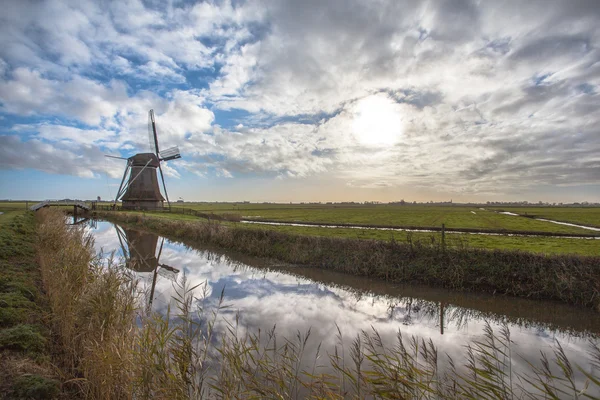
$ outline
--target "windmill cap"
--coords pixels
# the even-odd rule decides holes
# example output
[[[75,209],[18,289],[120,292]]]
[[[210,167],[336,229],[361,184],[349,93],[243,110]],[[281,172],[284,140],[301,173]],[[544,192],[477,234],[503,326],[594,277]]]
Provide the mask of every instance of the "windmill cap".
[[[157,157],[154,153],[138,153],[128,159],[132,162],[132,166],[138,166],[142,167],[146,165],[150,161],[149,165],[147,166],[156,168],[159,167],[159,161]]]

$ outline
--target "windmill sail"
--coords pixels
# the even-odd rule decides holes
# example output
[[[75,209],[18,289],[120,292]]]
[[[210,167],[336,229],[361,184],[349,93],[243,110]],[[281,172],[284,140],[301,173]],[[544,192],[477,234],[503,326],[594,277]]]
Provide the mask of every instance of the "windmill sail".
[[[178,147],[174,146],[159,153],[159,157],[161,161],[167,161],[169,160],[181,158],[180,152]]]
[[[153,149],[151,145],[152,152],[158,156],[159,152],[158,140],[157,136],[156,127],[153,108],[149,112],[149,131],[152,135],[154,145]]]

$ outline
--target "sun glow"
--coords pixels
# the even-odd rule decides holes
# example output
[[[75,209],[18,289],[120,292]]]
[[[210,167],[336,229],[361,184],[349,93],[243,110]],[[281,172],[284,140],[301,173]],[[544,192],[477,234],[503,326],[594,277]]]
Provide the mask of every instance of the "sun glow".
[[[400,138],[402,134],[402,117],[399,109],[399,105],[385,94],[377,94],[362,99],[356,103],[352,111],[353,113],[352,130],[355,137],[361,144],[372,146],[382,146],[395,144]]]

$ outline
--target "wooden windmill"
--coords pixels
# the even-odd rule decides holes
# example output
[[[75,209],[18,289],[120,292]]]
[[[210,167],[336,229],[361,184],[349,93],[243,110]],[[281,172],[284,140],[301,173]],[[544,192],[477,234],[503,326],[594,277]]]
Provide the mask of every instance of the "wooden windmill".
[[[139,209],[148,210],[163,209],[165,197],[170,209],[170,203],[161,166],[161,162],[181,158],[179,150],[177,146],[166,149],[161,152],[159,149],[155,119],[153,110],[150,110],[148,118],[148,129],[150,137],[151,148],[151,152],[147,153],[138,153],[126,159],[120,157],[108,156],[107,157],[123,159],[128,160],[119,189],[115,198],[114,205],[120,198],[123,209]],[[158,171],[160,175],[165,196],[162,195],[158,183]]]

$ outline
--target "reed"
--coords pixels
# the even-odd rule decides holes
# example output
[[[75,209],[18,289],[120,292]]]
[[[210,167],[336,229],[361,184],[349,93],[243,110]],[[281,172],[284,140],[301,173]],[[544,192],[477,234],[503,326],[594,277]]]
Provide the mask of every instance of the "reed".
[[[585,371],[570,363],[558,342],[553,356],[542,355],[540,362],[530,364],[530,374],[520,376],[510,369],[515,357],[508,328],[495,333],[488,325],[482,339],[465,347],[466,363],[458,365],[450,358],[440,356],[432,341],[414,337],[404,338],[399,331],[394,343],[385,343],[375,330],[364,332],[349,342],[338,328],[338,344],[332,349],[318,349],[316,354],[305,354],[311,339],[310,329],[291,338],[278,337],[275,328],[267,332],[246,332],[236,319],[232,321],[220,316],[224,307],[222,294],[216,307],[204,308],[202,287],[191,287],[184,277],[175,283],[175,295],[165,314],[154,313],[143,305],[143,294],[137,282],[113,261],[104,264],[94,257],[91,238],[81,230],[67,227],[60,212],[40,211],[38,218],[38,253],[57,328],[64,346],[69,348],[67,364],[84,397],[94,399],[276,398],[280,399],[313,398],[330,399],[353,398],[438,399],[521,398],[589,398],[600,395],[600,381],[596,373],[600,367],[600,350],[596,342],[590,342],[590,356],[595,369]],[[221,227],[215,226],[209,232],[217,236]],[[443,359],[450,368],[440,368]]]
[[[545,255],[513,250],[489,250],[469,248],[462,242],[447,242],[444,247],[436,236],[432,236],[429,242],[413,240],[402,243],[392,240],[386,242],[382,241],[294,235],[270,230],[251,229],[239,226],[226,226],[217,221],[201,222],[176,221],[131,213],[99,213],[100,217],[154,231],[191,245],[209,244],[255,256],[272,258],[293,264],[330,269],[355,275],[378,278],[393,282],[410,282],[461,290],[477,291],[539,299],[549,299],[600,310],[600,256],[556,255]]]

